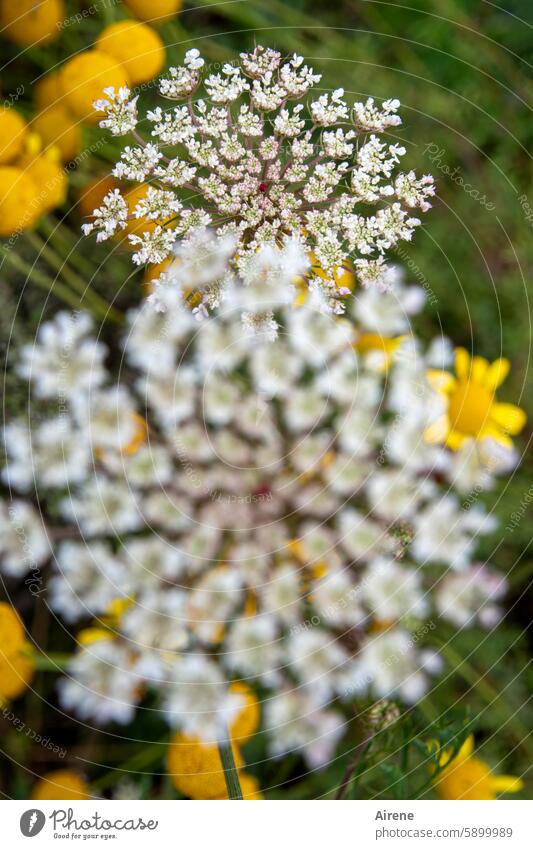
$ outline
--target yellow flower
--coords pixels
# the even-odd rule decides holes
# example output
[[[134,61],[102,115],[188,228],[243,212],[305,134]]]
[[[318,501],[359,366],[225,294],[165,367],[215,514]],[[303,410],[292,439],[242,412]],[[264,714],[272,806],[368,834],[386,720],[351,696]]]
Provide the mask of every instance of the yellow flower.
[[[0,601],[0,703],[17,697],[25,690],[33,675],[34,666],[30,656],[31,644],[26,640],[23,625],[15,610],[8,604]]]
[[[341,272],[335,272],[334,277],[335,282],[338,287],[348,288],[351,293],[355,287],[355,276],[352,270],[343,267]],[[310,273],[319,277],[322,279],[329,279],[314,255],[312,252],[309,257],[311,261],[311,268]]]
[[[110,55],[97,50],[88,50],[75,56],[64,65],[61,71],[61,84],[68,108],[80,119],[96,123],[102,118],[101,114],[96,111],[93,106],[94,101],[103,97],[103,90],[107,87],[114,87],[116,91],[122,86],[129,85],[129,78],[126,70],[123,65]]]
[[[0,0],[0,23],[3,29],[3,34],[17,45],[21,46],[42,45],[53,40],[59,35],[60,29],[58,25],[66,16],[63,0],[11,0]]]
[[[355,287],[355,276],[352,270],[343,268],[341,272],[334,274],[334,279],[338,287],[343,287],[352,292]],[[302,276],[295,278],[294,282],[297,292],[297,294],[294,302],[294,306],[301,306],[306,302],[308,295],[308,284],[306,278]],[[322,279],[329,279],[318,262],[312,251],[309,256],[311,267],[307,273],[308,276],[316,276]]]
[[[38,201],[38,189],[32,178],[20,168],[11,166],[2,166],[0,170],[0,236],[7,236],[19,231],[31,228],[35,223],[41,211]]]
[[[32,799],[37,800],[86,800],[91,798],[88,786],[86,782],[79,774],[72,770],[68,769],[60,769],[48,773],[37,782],[32,793]]]
[[[42,110],[50,106],[60,104],[64,106],[64,94],[61,82],[60,72],[48,72],[37,82],[34,88],[34,99],[38,108]]]
[[[154,281],[158,279],[162,273],[166,270],[171,263],[173,259],[167,259],[160,263],[149,265],[145,268],[143,278],[143,284],[146,290],[146,294],[150,294],[153,290],[154,286]]]
[[[244,705],[234,719],[230,726],[230,735],[235,744],[240,746],[244,745],[257,730],[260,720],[260,710],[258,701],[255,694],[251,688],[243,682],[233,682],[229,688],[229,692],[239,694],[244,700]]]
[[[403,341],[405,340],[406,336],[402,336],[390,338],[384,337],[377,333],[367,333],[359,334],[359,336],[353,347],[360,353],[376,352],[381,358],[383,371],[387,371],[393,362],[394,354]]]
[[[130,9],[139,19],[150,22],[156,22],[160,23],[173,17],[181,10],[182,4],[182,0],[124,0],[124,5]]]
[[[186,796],[192,799],[216,799],[227,798],[226,783],[217,745],[205,744],[197,738],[180,733],[176,734],[169,748],[167,760],[169,773],[172,780],[177,789]],[[239,770],[243,767],[243,759],[234,745],[234,757],[236,765]]]
[[[13,109],[9,109],[4,107],[0,107],[0,164],[11,162],[20,154],[23,149],[27,132],[27,124],[23,117]]]
[[[50,146],[46,151],[41,152],[42,144],[40,137],[36,134],[29,134],[27,141],[28,152],[15,163],[23,169],[26,175],[30,177],[38,189],[35,200],[39,215],[50,211],[62,205],[67,197],[68,181],[66,174],[61,165],[59,149]]]
[[[132,84],[144,83],[159,74],[165,63],[165,50],[163,42],[157,32],[145,24],[129,20],[114,23],[104,29],[99,36],[95,44],[96,49],[113,57],[124,65]]]
[[[0,648],[5,655],[9,656],[17,652],[23,644],[25,637],[23,625],[18,615],[12,606],[5,602],[0,602]]]
[[[60,105],[54,105],[48,107],[34,118],[32,122],[32,128],[41,138],[45,147],[53,146],[57,148],[63,162],[68,162],[75,158],[82,146],[82,133],[80,123],[67,109]]]
[[[444,766],[443,770],[435,780],[435,787],[441,798],[448,800],[494,800],[499,793],[512,793],[519,792],[523,787],[522,779],[512,776],[494,774],[484,761],[473,755],[474,745],[474,738],[471,734],[461,747],[456,757],[450,762],[452,752],[449,748],[439,753],[438,760],[440,766]]]
[[[76,638],[79,645],[91,645],[92,643],[99,642],[104,640],[108,641],[112,641],[114,638],[113,632],[104,627],[90,626],[78,632]]]
[[[455,367],[456,377],[446,371],[428,370],[428,380],[433,389],[439,393],[445,402],[445,413],[426,429],[425,437],[428,442],[446,445],[453,450],[458,450],[466,440],[473,438],[479,440],[490,438],[509,448],[514,444],[508,436],[518,434],[524,426],[527,417],[522,409],[512,404],[498,402],[495,393],[509,372],[510,364],[506,359],[498,359],[491,364],[483,358],[477,356],[471,359],[465,348],[457,348],[456,352]]]

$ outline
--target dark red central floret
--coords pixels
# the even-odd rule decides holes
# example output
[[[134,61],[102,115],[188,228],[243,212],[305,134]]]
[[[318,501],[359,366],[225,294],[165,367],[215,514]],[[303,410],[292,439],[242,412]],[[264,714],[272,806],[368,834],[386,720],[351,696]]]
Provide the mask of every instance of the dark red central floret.
[[[266,193],[267,189],[268,191],[269,184],[266,182],[261,182],[259,185],[259,191],[263,193]]]

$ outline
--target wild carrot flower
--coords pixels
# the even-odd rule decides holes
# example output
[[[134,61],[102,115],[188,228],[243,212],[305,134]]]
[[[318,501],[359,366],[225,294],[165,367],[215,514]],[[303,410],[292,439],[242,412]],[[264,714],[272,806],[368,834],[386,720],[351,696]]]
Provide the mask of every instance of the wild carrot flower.
[[[321,78],[297,54],[284,61],[278,51],[258,46],[252,53],[241,53],[239,63],[223,65],[220,73],[209,73],[197,48],[187,51],[183,66],[171,67],[158,86],[161,96],[178,104],[165,110],[160,105],[148,112],[141,125],[151,127],[146,140],[136,129],[134,146],[127,144],[114,171],[116,177],[152,186],[149,201],[133,209],[132,216],[158,221],[156,229],[129,238],[136,248],[133,259],[136,264],[159,263],[173,254],[176,244],[188,240],[195,229],[211,227],[218,238],[233,237],[236,272],[244,275],[259,251],[266,247],[281,248],[290,241],[298,243],[306,256],[312,254],[321,273],[308,272],[306,282],[328,311],[343,313],[349,289],[339,282],[345,270],[353,266],[363,285],[385,285],[384,254],[402,240],[410,240],[420,221],[415,212],[428,210],[434,190],[432,177],[397,170],[406,148],[385,133],[400,125],[399,100],[386,100],[378,106],[372,98],[349,106],[341,88],[308,100]],[[137,119],[136,97],[130,100],[129,90],[109,88],[94,107],[106,114],[101,124],[117,136],[132,132]],[[86,234],[95,231],[102,240],[127,227],[116,196],[105,201],[94,220],[83,227]],[[228,280],[211,281],[203,293],[202,306],[206,311],[222,299]]]

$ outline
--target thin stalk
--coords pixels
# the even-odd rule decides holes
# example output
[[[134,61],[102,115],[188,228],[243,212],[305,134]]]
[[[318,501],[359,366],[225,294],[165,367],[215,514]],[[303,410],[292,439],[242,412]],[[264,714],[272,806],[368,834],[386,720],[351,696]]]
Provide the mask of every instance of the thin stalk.
[[[486,674],[480,672],[449,645],[441,645],[440,650],[444,657],[448,660],[455,670],[473,689],[477,691],[486,704],[491,707],[494,713],[499,716],[504,724],[508,723],[516,740],[531,752],[533,750],[526,741],[530,733],[517,715],[518,711],[514,706],[509,705],[504,697],[505,688],[503,692],[498,691],[491,683]]]
[[[43,235],[59,253],[64,253],[67,259],[71,264],[75,268],[81,273],[89,277],[93,276],[95,272],[95,268],[90,261],[76,250],[76,242],[71,238],[69,242],[66,232],[71,237],[70,231],[58,222],[47,218],[42,218],[40,222],[39,227]]]
[[[60,670],[64,670],[72,658],[72,655],[65,653],[53,653],[43,654],[32,651],[29,656],[35,668],[39,671],[51,671],[56,673]]]
[[[119,766],[113,767],[101,777],[91,782],[91,788],[94,790],[101,790],[106,789],[111,786],[123,777],[125,773],[137,772],[142,770],[154,763],[160,760],[168,747],[168,738],[166,737],[162,740],[147,746],[128,759]]]
[[[228,734],[226,739],[218,743],[218,749],[224,773],[229,800],[235,799],[242,800],[243,796],[238,773],[229,736]]]
[[[65,260],[46,244],[38,234],[32,231],[26,231],[24,235],[29,243],[54,269],[74,290],[78,291],[91,307],[96,315],[101,318],[109,318],[116,322],[121,322],[122,318],[119,312],[109,305],[107,301],[91,289],[84,279],[75,272],[66,264]]]
[[[356,745],[351,759],[347,767],[336,794],[336,799],[339,800],[343,799],[348,791],[351,783],[357,774],[360,766],[372,743],[374,734],[372,733]]]

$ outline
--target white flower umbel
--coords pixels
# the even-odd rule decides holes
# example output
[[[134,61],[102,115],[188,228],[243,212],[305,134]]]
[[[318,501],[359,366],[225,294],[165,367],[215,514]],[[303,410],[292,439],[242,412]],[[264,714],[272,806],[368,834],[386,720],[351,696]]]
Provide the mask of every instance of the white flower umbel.
[[[432,177],[397,170],[406,150],[391,134],[401,123],[397,99],[348,104],[342,88],[313,97],[312,90],[322,79],[297,54],[284,60],[278,51],[258,46],[251,53],[240,53],[240,63],[224,64],[220,73],[210,74],[197,48],[187,52],[182,67],[172,67],[158,85],[161,96],[177,105],[157,106],[137,126],[137,99],[126,88],[106,90],[107,99],[96,100],[95,109],[106,114],[100,125],[118,136],[132,134],[135,144],[126,145],[114,170],[116,176],[147,187],[147,199],[131,211],[118,189],[110,193],[83,232],[96,232],[98,240],[105,240],[125,227],[128,216],[146,221],[146,231],[128,237],[138,249],[132,259],[138,264],[163,262],[198,227],[212,226],[217,236],[234,236],[233,271],[247,267],[251,258],[266,245],[280,249],[288,237],[298,241],[320,270],[304,274],[311,291],[320,293],[324,309],[342,313],[347,290],[342,281],[343,270],[355,268],[363,285],[386,286],[383,254],[403,240],[410,240],[420,221],[413,211],[427,212],[434,189]],[[227,281],[222,277],[205,281],[189,280],[201,292],[203,312],[217,306]],[[139,128],[151,125],[144,138]],[[158,220],[155,232],[147,223]],[[262,312],[252,307],[250,314]]]
[[[419,289],[397,285],[382,301],[356,294],[353,322],[314,310],[308,303],[294,310],[284,299],[282,253],[264,245],[242,266],[261,304],[262,288],[276,292],[276,314],[283,328],[275,346],[260,332],[251,343],[239,324],[247,287],[237,288],[216,317],[198,325],[184,303],[160,314],[149,303],[130,313],[122,351],[113,351],[112,362],[120,363],[120,380],[109,373],[81,315],[75,323],[81,360],[71,351],[82,382],[66,380],[61,405],[61,430],[51,400],[59,387],[52,375],[70,319],[43,324],[37,344],[24,349],[21,356],[41,413],[36,427],[14,419],[4,432],[8,461],[3,478],[22,495],[0,509],[0,555],[4,572],[13,579],[32,580],[32,570],[49,565],[52,575],[42,587],[53,610],[67,623],[84,629],[94,616],[93,641],[82,639],[60,688],[61,704],[88,722],[131,722],[137,708],[147,707],[145,721],[159,713],[170,726],[213,742],[240,707],[227,683],[240,677],[266,695],[262,721],[273,756],[297,750],[316,766],[330,759],[346,722],[367,698],[394,696],[410,703],[422,697],[440,666],[427,654],[428,634],[443,618],[461,628],[474,621],[490,627],[498,619],[504,586],[496,572],[472,563],[478,533],[489,529],[487,516],[475,506],[464,509],[463,481],[442,449],[424,442],[424,432],[435,398],[425,378],[426,358],[407,321],[419,298]],[[219,267],[206,239],[207,253],[196,269],[207,280]],[[467,480],[475,486],[483,468],[471,465]],[[294,263],[302,259],[298,243],[287,246]],[[85,356],[88,351],[95,360],[94,386]],[[194,261],[186,245],[182,244],[182,266]],[[385,331],[402,334],[403,342],[379,335]]]

